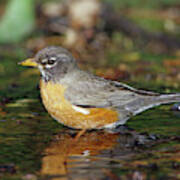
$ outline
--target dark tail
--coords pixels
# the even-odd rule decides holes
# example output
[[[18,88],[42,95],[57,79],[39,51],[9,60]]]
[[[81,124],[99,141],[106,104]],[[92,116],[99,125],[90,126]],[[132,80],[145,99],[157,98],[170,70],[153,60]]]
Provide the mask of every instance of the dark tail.
[[[140,113],[150,108],[161,105],[162,104],[167,104],[176,102],[180,102],[180,93],[176,93],[178,94],[164,94],[156,96],[147,96],[149,97],[145,96],[140,98],[126,105],[126,108],[130,111],[135,115]]]

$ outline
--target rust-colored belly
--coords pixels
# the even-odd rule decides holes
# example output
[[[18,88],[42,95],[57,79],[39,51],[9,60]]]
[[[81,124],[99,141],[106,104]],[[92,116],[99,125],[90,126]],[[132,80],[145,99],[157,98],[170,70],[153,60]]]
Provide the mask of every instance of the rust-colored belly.
[[[51,82],[46,83],[42,79],[40,82],[41,94],[41,95],[43,102],[43,103],[47,110],[53,118],[54,118],[59,122],[65,125],[73,128],[82,129],[89,129],[102,128],[107,125],[114,123],[118,120],[118,114],[115,110],[104,108],[84,108],[85,111],[89,111],[89,113],[85,114],[81,112],[75,111],[77,110],[73,108],[72,104],[65,99],[64,96],[65,87],[59,84],[55,84]]]

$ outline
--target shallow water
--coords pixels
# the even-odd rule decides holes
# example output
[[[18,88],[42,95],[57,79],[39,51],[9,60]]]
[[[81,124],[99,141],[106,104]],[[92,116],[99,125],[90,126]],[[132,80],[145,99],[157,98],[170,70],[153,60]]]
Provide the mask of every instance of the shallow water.
[[[52,119],[45,110],[39,97],[38,82],[39,76],[36,70],[22,68],[17,65],[17,60],[11,57],[1,62],[1,72],[0,74],[2,86],[0,88],[0,179],[49,179],[53,180],[76,179],[156,179],[176,179],[180,178],[180,129],[180,113],[171,110],[172,105],[165,105],[147,111],[131,119],[128,123],[128,126],[134,130],[125,130],[115,133],[103,131],[93,131],[87,132],[75,143],[74,138],[77,131],[72,130],[64,127]],[[154,83],[154,87],[158,86]]]

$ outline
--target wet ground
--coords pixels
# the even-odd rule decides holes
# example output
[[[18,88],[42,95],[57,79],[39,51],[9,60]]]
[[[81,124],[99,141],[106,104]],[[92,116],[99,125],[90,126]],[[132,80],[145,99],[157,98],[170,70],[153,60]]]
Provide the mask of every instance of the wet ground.
[[[33,69],[26,69],[17,65],[17,62],[26,56],[20,49],[15,57],[9,55],[5,52],[1,60],[0,69],[1,84],[0,91],[0,179],[7,180],[25,179],[37,180],[35,179],[52,180],[77,179],[108,179],[112,180],[121,179],[125,180],[130,179],[138,180],[145,179],[180,179],[180,113],[176,111],[172,111],[172,105],[164,105],[147,111],[133,118],[127,123],[128,129],[119,128],[115,133],[104,131],[94,131],[86,132],[77,142],[73,141],[77,131],[63,127],[49,116],[42,104],[40,99],[38,85],[39,75],[37,71]],[[138,87],[148,88],[162,92],[162,82],[158,84],[157,81],[149,81],[149,84],[143,77],[139,82],[132,79],[129,84],[134,84]],[[163,90],[171,89],[166,85],[165,83]],[[178,91],[178,87],[175,89],[173,85],[174,91]]]

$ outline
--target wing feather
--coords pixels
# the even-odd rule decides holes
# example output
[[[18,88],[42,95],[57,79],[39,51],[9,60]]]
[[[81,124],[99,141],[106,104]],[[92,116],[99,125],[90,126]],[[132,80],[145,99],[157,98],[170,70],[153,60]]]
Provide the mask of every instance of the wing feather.
[[[99,107],[99,108],[124,106],[127,104],[132,102],[140,97],[149,96],[155,96],[159,94],[157,94],[152,92],[140,90],[138,90],[122,83],[114,81],[110,81],[93,75],[88,73],[87,75],[83,74],[78,80],[76,76],[76,82],[72,83],[69,84],[67,89],[66,90],[65,94],[65,98],[70,101],[73,105],[90,108]]]

